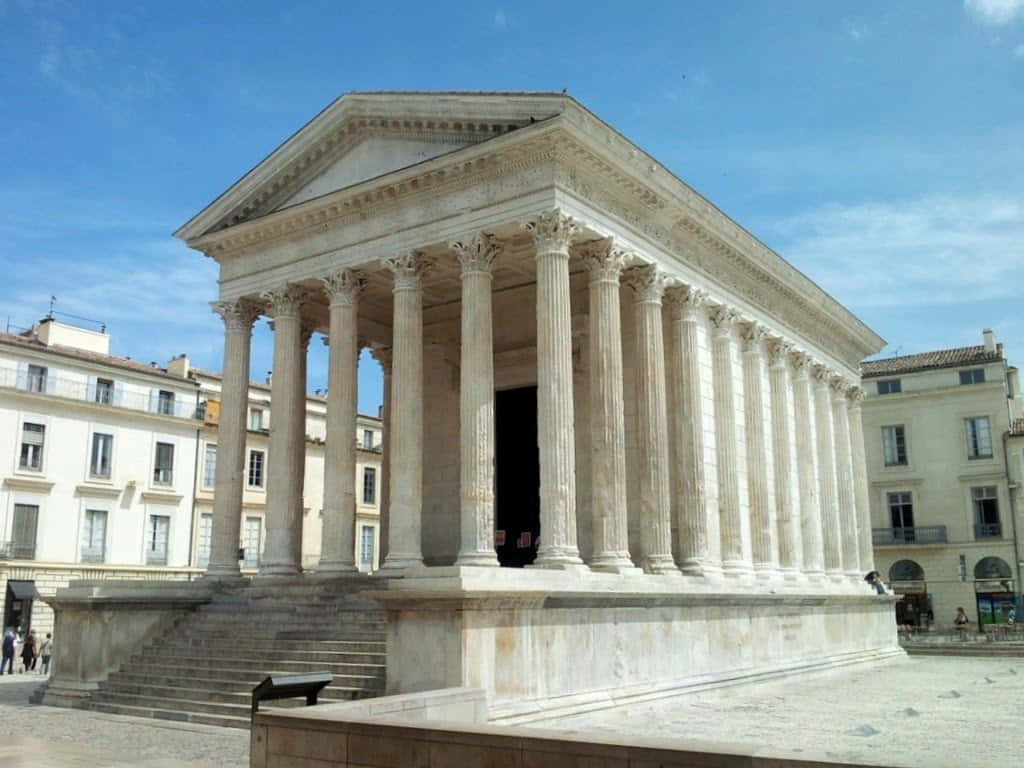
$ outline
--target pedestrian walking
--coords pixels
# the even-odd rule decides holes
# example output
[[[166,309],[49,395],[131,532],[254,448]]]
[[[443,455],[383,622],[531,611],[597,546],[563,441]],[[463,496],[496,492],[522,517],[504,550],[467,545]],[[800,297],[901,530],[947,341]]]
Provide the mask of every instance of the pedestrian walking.
[[[2,644],[2,663],[0,663],[0,675],[2,675],[6,665],[8,675],[13,674],[13,663],[15,652],[15,636],[12,628],[8,628],[5,633]]]
[[[24,666],[24,672],[27,672],[35,668],[38,652],[38,645],[34,630],[30,630],[23,644],[21,656]]]
[[[41,666],[40,673],[45,675],[49,675],[49,666],[53,648],[52,637],[52,633],[47,633],[45,638],[41,644],[39,650],[42,662]]]

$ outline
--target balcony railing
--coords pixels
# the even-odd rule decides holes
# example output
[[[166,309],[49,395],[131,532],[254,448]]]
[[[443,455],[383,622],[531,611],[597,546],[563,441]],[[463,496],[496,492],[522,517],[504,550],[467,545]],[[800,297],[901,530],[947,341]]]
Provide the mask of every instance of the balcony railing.
[[[148,392],[116,391],[106,388],[90,389],[88,382],[73,378],[58,376],[50,372],[43,376],[9,368],[0,368],[0,387],[93,403],[107,407],[154,413],[181,418],[202,419],[203,415],[197,408],[193,398],[175,397],[172,401],[164,400],[154,402]]]
[[[989,538],[1001,538],[1002,534],[1001,523],[988,523],[986,524],[975,524],[974,529],[976,539]]]
[[[877,546],[894,545],[911,545],[941,543],[947,542],[947,528],[943,525],[928,526],[877,528],[872,528],[872,543]]]
[[[10,541],[0,542],[0,558],[6,559],[25,560],[30,560],[35,559],[35,545],[25,545],[20,542]]]

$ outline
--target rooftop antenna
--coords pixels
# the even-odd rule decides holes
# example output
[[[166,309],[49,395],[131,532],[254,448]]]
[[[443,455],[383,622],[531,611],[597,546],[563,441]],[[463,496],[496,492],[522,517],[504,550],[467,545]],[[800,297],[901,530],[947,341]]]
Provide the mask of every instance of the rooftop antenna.
[[[47,318],[52,320],[54,313],[54,306],[57,300],[57,297],[51,294],[48,313]]]
[[[100,327],[100,333],[106,333],[107,325],[105,322],[68,313],[62,312],[55,312],[54,307],[57,301],[57,297],[51,294],[48,313],[46,319],[51,320],[55,320],[55,314],[60,314],[65,317],[90,323]]]

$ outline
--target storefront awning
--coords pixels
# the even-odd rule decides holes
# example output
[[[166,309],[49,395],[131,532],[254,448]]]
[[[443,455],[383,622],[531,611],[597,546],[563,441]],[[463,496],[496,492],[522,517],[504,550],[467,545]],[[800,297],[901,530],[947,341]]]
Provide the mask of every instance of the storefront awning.
[[[20,600],[34,600],[39,596],[33,581],[22,581],[8,580],[8,587],[14,598]]]

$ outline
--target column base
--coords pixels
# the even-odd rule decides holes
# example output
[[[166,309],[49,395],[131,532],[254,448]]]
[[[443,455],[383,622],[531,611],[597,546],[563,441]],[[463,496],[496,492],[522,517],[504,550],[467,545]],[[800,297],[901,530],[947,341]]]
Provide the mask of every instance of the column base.
[[[595,557],[588,564],[591,570],[599,572],[625,574],[636,575],[642,573],[642,569],[636,566],[626,553],[610,553]]]
[[[582,560],[579,556],[577,547],[546,547],[542,545],[533,564],[527,567],[559,569],[579,566],[585,568]]]
[[[320,560],[316,567],[316,573],[328,573],[337,574],[342,573],[346,574],[359,572],[359,570],[353,562],[337,561],[339,560],[330,561]]]
[[[774,582],[782,580],[782,575],[779,569],[773,565],[769,564],[754,564],[754,575],[759,582]]]
[[[455,566],[486,567],[499,567],[500,565],[495,551],[484,552],[476,552],[460,553],[455,562]]]
[[[237,564],[233,566],[220,566],[211,564],[207,566],[207,569],[201,578],[222,581],[240,580],[244,579]]]
[[[645,573],[662,575],[669,574],[674,574],[681,575],[679,569],[670,555],[652,555],[646,556],[642,559],[642,568]]]
[[[780,569],[780,574],[785,582],[800,582],[805,580],[802,571],[794,567],[784,567]]]
[[[387,577],[393,577],[401,575],[402,572],[410,568],[423,567],[423,561],[421,553],[395,553],[393,552],[388,554],[383,564],[379,570],[380,575]]]
[[[710,582],[721,580],[722,576],[722,570],[719,564],[710,562],[699,558],[686,558],[681,564],[681,570],[684,575],[693,577],[702,578]]]
[[[277,564],[273,563],[269,563],[260,566],[257,576],[257,578],[270,577],[288,577],[300,575],[301,571],[296,565],[288,563],[283,563]]]
[[[754,570],[751,564],[745,561],[728,560],[723,562],[722,566],[723,576],[731,578],[752,578],[754,575]]]

